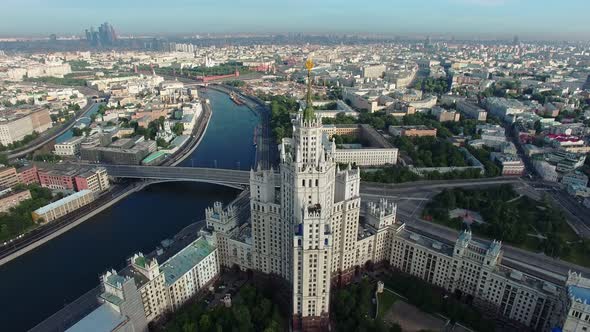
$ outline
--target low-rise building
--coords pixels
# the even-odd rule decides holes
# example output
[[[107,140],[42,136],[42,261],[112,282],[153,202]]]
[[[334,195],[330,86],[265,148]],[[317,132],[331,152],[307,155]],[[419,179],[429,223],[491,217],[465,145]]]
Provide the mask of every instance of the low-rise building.
[[[558,174],[556,170],[556,166],[549,163],[543,160],[534,160],[533,162],[533,166],[538,175],[544,180],[546,181],[557,182],[558,178]]]
[[[500,118],[504,120],[509,120],[511,116],[517,115],[525,112],[526,108],[520,101],[514,99],[510,99],[494,97],[488,97],[485,101],[485,105],[487,109],[491,114]]]
[[[19,182],[27,185],[29,184],[36,183],[40,183],[37,166],[32,165],[28,165],[22,167],[18,169],[18,174],[17,172]]]
[[[566,190],[570,195],[584,198],[586,197],[590,197],[590,188],[586,187],[587,186],[571,185],[571,184],[566,186]]]
[[[413,107],[416,109],[429,109],[435,106],[438,100],[439,99],[435,96],[428,96],[421,100],[414,101],[408,102],[409,106]]]
[[[78,171],[78,170],[74,168],[66,169],[51,169],[39,169],[38,172],[39,182],[42,187],[53,189],[64,190],[68,190],[75,191],[75,183],[74,178]]]
[[[106,169],[102,167],[98,167],[85,171],[75,176],[74,179],[76,190],[80,191],[83,190],[90,190],[94,192],[101,192],[109,189],[110,186]]]
[[[574,186],[587,187],[588,181],[588,176],[580,172],[576,171],[563,175],[563,176],[561,180],[562,184],[566,186],[572,185]]]
[[[21,140],[34,132],[41,133],[52,127],[52,123],[48,109],[42,108],[40,109],[31,110],[23,113],[19,112],[7,117],[0,119],[0,144],[5,145],[5,146]]]
[[[97,192],[103,191],[109,188],[108,174],[105,169],[101,167],[81,166],[70,164],[61,164],[50,168],[43,166],[43,168],[38,168],[34,166],[26,170],[21,173],[23,177],[32,182],[36,179],[41,186],[46,188],[62,190],[79,191],[87,189]],[[35,176],[33,172],[36,172],[36,178]]]
[[[19,183],[19,178],[17,174],[16,169],[13,167],[3,167],[1,168],[0,169],[0,187],[7,188],[9,188],[14,186]]]
[[[456,104],[457,110],[464,114],[466,117],[480,121],[486,121],[487,117],[487,111],[486,111],[475,104],[464,100],[457,100]]]
[[[95,193],[90,190],[82,190],[40,208],[32,212],[33,221],[38,222],[50,222],[78,209],[79,208],[92,202],[95,198]]]
[[[525,170],[525,166],[523,162],[517,155],[497,152],[491,152],[490,158],[494,161],[501,167],[501,171],[503,176],[522,176]]]
[[[81,147],[80,154],[82,159],[93,162],[102,162],[116,164],[122,164],[139,165],[146,156],[155,151],[157,147],[155,141],[141,141],[129,147],[111,144],[111,146],[104,147],[98,146]]]
[[[438,107],[433,107],[431,110],[431,114],[432,114],[436,117],[439,122],[456,122],[460,121],[460,113],[453,111],[445,110],[444,108]]]
[[[393,165],[397,163],[398,153],[398,149],[396,148],[385,149],[377,148],[365,148],[359,144],[343,144],[341,147],[334,149],[334,158],[335,162],[343,164],[354,164],[358,166],[368,166],[389,165]]]
[[[323,129],[322,143],[326,151],[329,151],[334,158],[335,162],[343,164],[355,164],[359,166],[368,166],[391,165],[397,163],[398,154],[398,150],[378,132],[369,125],[347,125],[325,126]],[[329,139],[334,135],[356,136],[361,144],[342,144],[338,145]]]
[[[386,66],[382,64],[377,64],[373,65],[368,65],[363,67],[362,70],[362,74],[364,78],[378,78],[383,76],[383,75],[386,70]]]
[[[29,190],[25,189],[19,190],[13,190],[9,188],[5,188],[7,189],[0,190],[0,212],[8,212],[10,208],[14,207],[18,205],[23,201],[27,199],[31,199],[32,198]]]
[[[82,143],[85,138],[83,135],[79,137],[73,137],[65,141],[60,143],[56,143],[54,146],[54,154],[61,156],[75,156],[79,154],[80,148]]]
[[[402,136],[423,137],[436,137],[437,132],[437,128],[430,128],[424,125],[419,125],[415,126],[390,126],[389,129],[390,134],[397,136]]]

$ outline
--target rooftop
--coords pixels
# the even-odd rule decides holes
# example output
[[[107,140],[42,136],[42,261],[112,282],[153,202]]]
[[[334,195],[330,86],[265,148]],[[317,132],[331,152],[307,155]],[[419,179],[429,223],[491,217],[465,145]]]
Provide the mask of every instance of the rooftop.
[[[33,212],[37,214],[37,215],[41,215],[46,213],[58,207],[73,201],[82,197],[94,193],[90,190],[85,189],[65,197],[57,201],[53,202],[38,209]]]
[[[117,274],[112,274],[107,277],[107,282],[112,285],[118,288],[119,288],[124,284],[125,280],[126,279],[122,276]]]
[[[216,249],[208,243],[204,238],[199,238],[161,265],[161,271],[164,272],[166,285],[170,286],[210,254]]]
[[[108,304],[104,304],[99,307],[83,318],[70,328],[65,331],[70,332],[93,332],[114,331],[120,325],[125,322],[126,318],[119,313]]]
[[[588,288],[578,286],[571,285],[567,287],[569,296],[573,298],[576,302],[577,301],[585,303],[590,304],[590,288]]]
[[[146,157],[141,161],[144,163],[150,163],[167,154],[165,151],[161,150],[160,150],[152,153]]]

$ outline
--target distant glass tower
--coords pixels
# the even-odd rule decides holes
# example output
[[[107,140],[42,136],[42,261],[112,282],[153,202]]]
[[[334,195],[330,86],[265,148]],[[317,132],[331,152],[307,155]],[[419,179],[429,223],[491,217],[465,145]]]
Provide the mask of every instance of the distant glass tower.
[[[115,44],[117,40],[117,36],[114,28],[107,22],[106,22],[99,26],[97,32],[92,26],[89,31],[88,28],[85,32],[86,38],[90,45],[97,47],[100,46],[110,46]]]
[[[513,45],[519,45],[519,38],[516,34],[513,39]]]

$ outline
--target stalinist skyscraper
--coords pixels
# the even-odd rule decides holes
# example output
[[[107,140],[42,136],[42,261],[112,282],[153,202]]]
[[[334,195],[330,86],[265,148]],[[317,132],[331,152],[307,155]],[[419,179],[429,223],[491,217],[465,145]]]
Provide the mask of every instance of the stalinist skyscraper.
[[[327,155],[322,144],[322,128],[321,119],[314,114],[311,98],[311,71],[313,64],[309,59],[306,64],[308,71],[308,81],[307,102],[303,114],[299,114],[294,123],[293,137],[289,145],[281,144],[281,166],[282,194],[281,207],[283,220],[293,228],[290,268],[292,272],[293,311],[295,324],[299,321],[302,326],[311,325],[321,325],[327,318],[329,307],[333,238],[330,222],[334,204],[334,189],[336,185],[335,176],[336,166],[331,156]]]
[[[389,259],[396,211],[395,205],[386,201],[369,203],[365,223],[359,225],[359,216],[361,204],[359,195],[360,171],[349,166],[341,171],[334,159],[335,143],[329,140],[322,124],[321,118],[315,114],[312,106],[311,91],[313,62],[308,59],[306,66],[308,73],[307,103],[293,121],[293,136],[280,142],[280,167],[278,175],[273,169],[251,171],[250,190],[251,224],[238,225],[231,210],[222,213],[221,206],[208,210],[207,217],[208,228],[214,231],[222,265],[229,266],[238,265],[244,270],[248,269],[279,276],[291,284],[292,298],[293,327],[297,330],[312,331],[323,331],[328,329],[330,304],[330,288],[333,283],[347,282],[353,276],[356,266],[362,266],[369,261],[378,263]]]
[[[336,274],[356,265],[354,253],[357,236],[360,203],[359,192],[359,183],[360,179],[358,170],[339,171],[331,153],[324,148],[321,118],[314,114],[311,97],[311,70],[314,64],[308,59],[306,66],[308,73],[308,90],[305,110],[299,113],[294,122],[293,139],[283,141],[280,148],[281,158],[280,172],[281,176],[281,216],[285,225],[290,225],[293,235],[291,245],[286,254],[291,260],[289,265],[292,285],[294,326],[306,329],[326,328],[328,321],[330,290],[331,281]]]

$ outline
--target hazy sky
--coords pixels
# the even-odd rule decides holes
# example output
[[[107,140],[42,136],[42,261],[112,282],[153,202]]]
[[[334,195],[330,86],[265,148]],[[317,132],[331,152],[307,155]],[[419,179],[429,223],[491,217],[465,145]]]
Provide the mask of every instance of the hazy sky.
[[[519,35],[523,38],[545,38],[590,39],[590,0],[368,0],[362,1],[348,0],[119,0],[0,0],[0,35],[61,34],[81,34],[86,27],[108,21],[122,34],[163,33],[250,32],[302,32],[365,33],[370,32],[405,35],[410,34],[452,34],[458,36],[478,36],[487,37]]]

